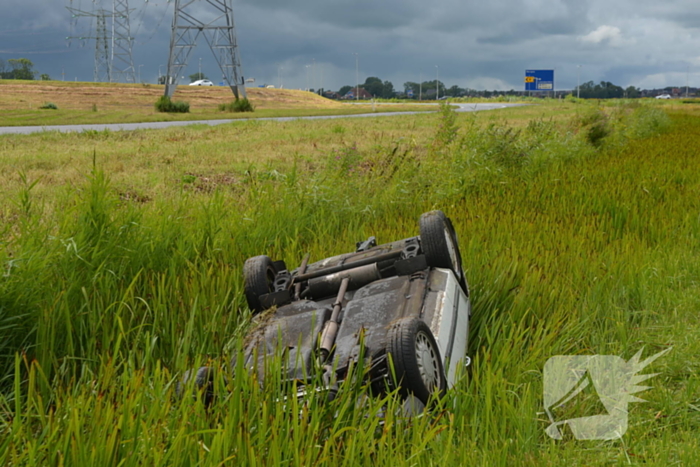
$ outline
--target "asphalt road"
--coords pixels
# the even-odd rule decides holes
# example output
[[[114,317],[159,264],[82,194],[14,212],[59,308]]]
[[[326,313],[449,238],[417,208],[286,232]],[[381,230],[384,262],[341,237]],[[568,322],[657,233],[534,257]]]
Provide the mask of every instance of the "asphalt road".
[[[237,119],[190,121],[153,122],[116,124],[94,124],[72,125],[28,126],[0,127],[0,134],[27,134],[56,131],[61,132],[80,132],[89,130],[100,131],[108,130],[113,131],[125,131],[143,129],[158,129],[199,124],[214,126],[215,125],[253,120],[266,121],[281,121],[334,119],[349,118],[387,117],[389,116],[418,114],[423,112],[376,112],[363,114],[326,116],[288,117]],[[456,112],[467,112],[492,110],[523,105],[527,104],[508,104],[504,103],[486,104],[478,103],[476,104],[451,104],[457,106]]]

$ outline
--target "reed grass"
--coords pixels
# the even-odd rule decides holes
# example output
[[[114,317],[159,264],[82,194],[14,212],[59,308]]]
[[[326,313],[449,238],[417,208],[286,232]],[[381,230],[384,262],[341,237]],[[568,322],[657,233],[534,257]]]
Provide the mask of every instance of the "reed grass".
[[[535,120],[510,126],[489,117],[455,116],[444,108],[440,115],[395,120],[405,138],[370,137],[355,145],[346,141],[356,128],[337,132],[338,123],[299,123],[164,132],[144,138],[142,133],[71,136],[67,141],[95,148],[90,160],[68,185],[56,181],[64,155],[42,157],[43,173],[16,160],[13,168],[28,168],[3,191],[0,231],[0,463],[7,465],[548,465],[697,465],[700,421],[699,327],[700,283],[700,186],[697,141],[700,125],[695,115],[624,104],[602,109],[610,132],[593,145],[580,118]],[[419,214],[435,208],[444,209],[456,225],[473,300],[469,371],[433,412],[417,418],[402,418],[394,398],[365,398],[361,378],[348,380],[336,401],[326,404],[320,394],[284,399],[294,390],[271,382],[264,386],[238,362],[230,372],[229,363],[239,352],[251,319],[242,295],[242,265],[247,257],[265,253],[295,266],[307,251],[314,260],[346,251],[370,234],[385,242],[416,234]],[[542,368],[549,357],[566,354],[609,354],[629,358],[643,346],[647,355],[672,346],[674,350],[652,365],[654,388],[642,396],[650,402],[630,405],[630,430],[620,441],[551,441],[543,431],[548,424],[542,408]],[[346,143],[326,145],[322,151],[232,165],[214,180],[180,166],[171,186],[147,191],[152,175],[146,175],[132,194],[109,158],[124,160],[135,146],[146,155],[123,172],[134,175],[161,157],[158,146],[180,138],[169,158],[217,162],[216,151],[201,151],[196,142],[247,131],[271,138],[281,130],[310,145],[321,133]],[[219,369],[215,381],[218,396],[209,410],[190,384],[178,398],[176,388],[185,370],[206,364]],[[65,136],[42,135],[2,140],[5,150],[18,157],[20,143],[51,147]],[[271,360],[271,376],[280,362]]]

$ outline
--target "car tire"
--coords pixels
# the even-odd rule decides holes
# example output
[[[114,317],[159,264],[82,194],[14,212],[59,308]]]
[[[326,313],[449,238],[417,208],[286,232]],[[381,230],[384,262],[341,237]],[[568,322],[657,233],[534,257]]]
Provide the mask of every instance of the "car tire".
[[[400,395],[406,398],[412,395],[426,405],[433,394],[441,395],[446,390],[446,380],[441,356],[435,339],[430,329],[424,321],[418,318],[404,318],[395,322],[389,333],[387,353],[393,363],[393,370],[388,370],[392,388],[398,388]]]
[[[268,256],[262,255],[250,258],[245,262],[243,270],[244,276],[244,290],[249,308],[255,313],[264,311],[260,301],[260,296],[273,292],[274,290],[273,286],[276,273],[272,261]]]
[[[441,210],[436,210],[422,214],[419,221],[421,247],[425,255],[428,266],[451,269],[456,275],[458,280],[462,280],[463,274],[460,251],[458,244],[457,237],[450,219]]]

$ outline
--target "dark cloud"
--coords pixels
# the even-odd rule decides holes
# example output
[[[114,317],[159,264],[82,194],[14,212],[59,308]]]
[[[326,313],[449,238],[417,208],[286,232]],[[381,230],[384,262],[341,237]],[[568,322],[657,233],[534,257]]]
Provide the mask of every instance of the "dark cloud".
[[[388,1],[378,2],[374,0],[333,1],[321,0],[311,0],[290,2],[286,0],[243,0],[236,3],[269,12],[284,12],[285,16],[295,16],[303,20],[309,28],[313,28],[314,23],[321,23],[342,29],[377,29],[382,30],[409,25],[418,20],[422,10],[426,9],[426,5],[413,0],[403,1]]]
[[[354,83],[357,63],[362,82],[367,75],[391,80],[398,89],[407,81],[430,79],[437,74],[447,85],[521,88],[523,71],[528,68],[555,68],[560,88],[574,88],[580,70],[585,80],[606,80],[622,85],[678,81],[681,71],[696,66],[700,78],[700,52],[696,55],[700,12],[691,0],[654,1],[650,0],[480,0],[435,0],[431,2],[400,0],[234,0],[234,11],[245,75],[270,84],[283,81],[286,87],[306,87],[308,81],[331,88]],[[95,43],[88,39],[66,41],[67,35],[93,37],[95,25],[88,17],[72,21],[66,5],[84,9],[93,8],[93,0],[5,0],[0,22],[0,60],[25,56],[33,60],[37,70],[68,79],[92,80]],[[141,71],[143,81],[154,81],[167,63],[173,3],[165,0],[131,0],[135,66]],[[221,74],[203,40],[191,55],[187,74],[196,72],[201,57],[203,72],[215,78]],[[195,15],[208,16],[200,1],[193,3]],[[103,8],[111,7],[111,0],[101,0]]]

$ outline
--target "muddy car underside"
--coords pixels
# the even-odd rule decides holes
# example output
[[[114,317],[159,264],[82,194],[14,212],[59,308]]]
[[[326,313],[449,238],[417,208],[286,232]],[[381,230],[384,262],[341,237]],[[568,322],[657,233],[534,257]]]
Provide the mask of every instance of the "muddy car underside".
[[[262,255],[249,259],[244,268],[246,295],[250,308],[255,312],[261,312],[258,323],[247,338],[245,367],[258,372],[262,381],[265,377],[265,360],[271,356],[282,355],[284,380],[293,380],[302,385],[309,383],[321,372],[328,383],[344,379],[349,369],[361,358],[367,366],[373,390],[381,391],[397,388],[402,395],[416,397],[424,403],[434,393],[440,393],[453,384],[465,362],[470,312],[469,291],[463,274],[457,241],[451,222],[440,210],[421,215],[420,235],[381,245],[372,238],[357,245],[357,251],[308,264],[308,255],[299,267],[290,272],[284,263]]]

